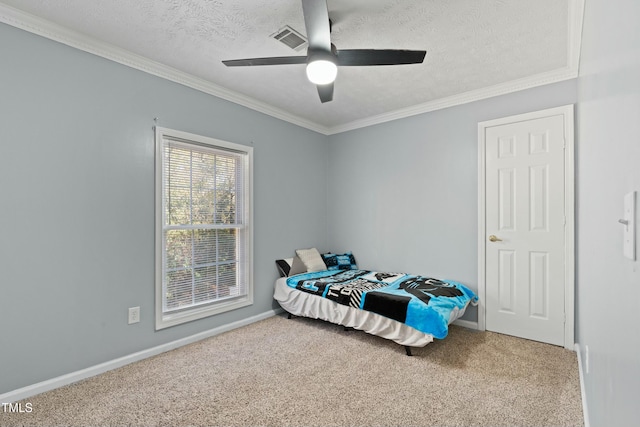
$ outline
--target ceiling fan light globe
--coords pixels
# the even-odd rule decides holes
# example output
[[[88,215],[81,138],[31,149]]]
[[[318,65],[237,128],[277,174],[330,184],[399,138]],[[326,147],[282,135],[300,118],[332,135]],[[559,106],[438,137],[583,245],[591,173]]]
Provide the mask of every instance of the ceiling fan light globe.
[[[307,78],[313,83],[317,85],[321,85],[333,83],[335,81],[337,74],[337,67],[335,63],[328,60],[323,59],[319,60],[316,60],[309,62],[306,68]]]

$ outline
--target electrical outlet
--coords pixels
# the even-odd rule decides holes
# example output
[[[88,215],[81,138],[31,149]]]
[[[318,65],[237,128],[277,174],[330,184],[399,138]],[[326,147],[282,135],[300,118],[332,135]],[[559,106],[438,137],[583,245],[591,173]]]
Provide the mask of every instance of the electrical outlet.
[[[131,324],[140,322],[140,308],[139,306],[137,307],[132,307],[128,309],[128,324]]]

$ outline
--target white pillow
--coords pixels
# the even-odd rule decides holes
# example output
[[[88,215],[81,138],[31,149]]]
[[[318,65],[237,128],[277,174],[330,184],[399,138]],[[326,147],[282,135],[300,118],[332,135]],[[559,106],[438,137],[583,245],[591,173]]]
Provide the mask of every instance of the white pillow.
[[[308,249],[297,249],[296,252],[297,255],[302,261],[306,267],[308,272],[322,271],[327,270],[327,268],[320,254],[316,248],[312,248]]]

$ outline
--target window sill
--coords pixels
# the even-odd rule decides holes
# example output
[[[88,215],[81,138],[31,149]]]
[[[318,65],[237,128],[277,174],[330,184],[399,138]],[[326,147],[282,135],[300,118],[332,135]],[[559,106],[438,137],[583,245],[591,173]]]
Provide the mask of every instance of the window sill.
[[[253,304],[253,300],[252,296],[248,295],[243,297],[235,298],[229,300],[204,307],[191,309],[175,313],[163,314],[161,309],[157,308],[156,325],[156,330],[159,330],[200,319],[248,306]]]

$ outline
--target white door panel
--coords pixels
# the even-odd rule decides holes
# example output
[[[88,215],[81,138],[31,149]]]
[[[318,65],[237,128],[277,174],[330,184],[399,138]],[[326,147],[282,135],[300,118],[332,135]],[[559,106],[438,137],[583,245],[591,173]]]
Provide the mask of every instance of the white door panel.
[[[565,215],[565,117],[560,114],[536,119],[518,121],[484,128],[485,208],[484,240],[485,270],[485,309],[486,329],[502,333],[559,345],[565,344]],[[489,239],[495,235],[495,242]]]

